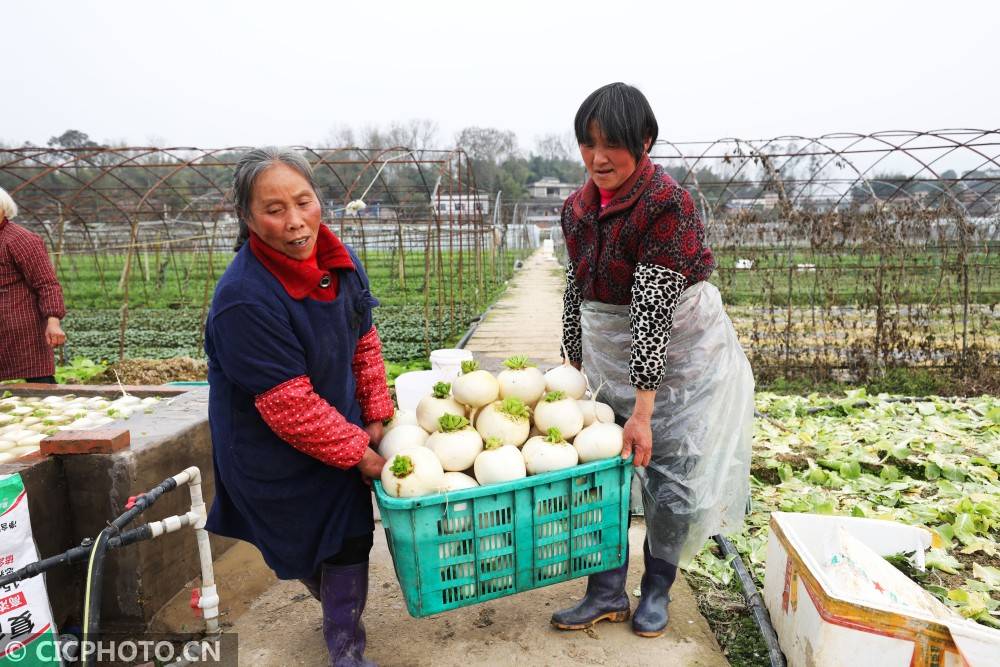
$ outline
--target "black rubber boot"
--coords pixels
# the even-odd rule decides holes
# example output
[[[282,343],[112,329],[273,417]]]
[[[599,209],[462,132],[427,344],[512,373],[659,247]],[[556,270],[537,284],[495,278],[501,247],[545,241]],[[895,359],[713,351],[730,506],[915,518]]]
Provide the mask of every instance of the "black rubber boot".
[[[648,542],[644,541],[643,553],[645,569],[640,586],[641,594],[640,601],[633,616],[632,623],[634,634],[645,637],[657,637],[663,634],[669,621],[668,607],[670,600],[669,591],[676,578],[677,569],[676,565],[652,556],[649,549]]]
[[[600,621],[623,622],[628,620],[630,613],[630,602],[625,590],[628,566],[628,551],[626,551],[625,562],[621,567],[589,576],[585,596],[576,606],[555,612],[551,618],[551,624],[559,630],[581,630],[592,626]]]

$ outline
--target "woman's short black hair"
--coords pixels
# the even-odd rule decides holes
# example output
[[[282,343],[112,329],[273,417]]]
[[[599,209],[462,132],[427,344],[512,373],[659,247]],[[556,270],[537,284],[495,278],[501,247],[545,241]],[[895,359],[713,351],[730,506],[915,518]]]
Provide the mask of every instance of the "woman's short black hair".
[[[649,139],[650,145],[656,141],[658,134],[658,125],[654,114],[648,101],[641,91],[634,87],[621,82],[616,82],[601,87],[589,95],[578,109],[574,124],[576,136],[579,144],[592,144],[589,128],[591,121],[595,121],[609,142],[627,148],[638,162],[645,151],[645,143]]]

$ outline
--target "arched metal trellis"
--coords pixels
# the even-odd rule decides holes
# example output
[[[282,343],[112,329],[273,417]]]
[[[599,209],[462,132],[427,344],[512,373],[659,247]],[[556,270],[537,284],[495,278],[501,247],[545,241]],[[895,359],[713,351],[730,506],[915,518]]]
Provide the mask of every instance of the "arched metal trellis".
[[[763,140],[725,139],[706,142],[657,142],[650,155],[693,194],[699,204],[719,267],[714,275],[759,376],[800,376],[862,378],[889,366],[955,366],[997,373],[1000,353],[1000,130],[955,129],[930,132],[890,131],[866,135],[842,133],[814,137],[786,136]]]
[[[227,197],[233,169],[243,147],[221,149],[109,147],[61,148],[0,148],[0,185],[9,191],[21,208],[17,222],[42,235],[51,250],[70,309],[66,324],[70,339],[68,354],[98,357],[200,355],[201,330],[214,284],[230,260],[237,229]],[[405,147],[367,148],[298,148],[314,166],[324,202],[324,221],[360,254],[384,307],[376,311],[389,359],[420,357],[459,335],[501,289],[514,260],[490,212],[490,198],[477,190],[470,162],[461,150],[413,150]],[[361,211],[345,205],[360,197],[368,205]]]

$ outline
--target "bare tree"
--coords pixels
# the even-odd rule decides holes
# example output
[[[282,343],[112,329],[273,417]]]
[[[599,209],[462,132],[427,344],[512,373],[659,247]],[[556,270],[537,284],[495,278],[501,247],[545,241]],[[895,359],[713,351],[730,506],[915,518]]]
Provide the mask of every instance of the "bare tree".
[[[463,129],[456,135],[455,140],[458,147],[464,149],[471,159],[481,162],[486,162],[498,165],[508,160],[519,157],[519,150],[517,138],[513,131],[471,126]]]

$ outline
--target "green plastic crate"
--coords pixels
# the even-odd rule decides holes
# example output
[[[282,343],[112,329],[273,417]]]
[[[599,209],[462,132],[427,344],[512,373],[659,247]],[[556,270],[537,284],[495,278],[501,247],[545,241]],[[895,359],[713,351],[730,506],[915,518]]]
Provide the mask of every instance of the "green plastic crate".
[[[395,569],[410,615],[421,617],[615,568],[624,562],[628,537],[628,517],[632,469],[631,461],[617,457],[509,482],[430,496],[404,499],[389,497],[377,480],[374,488]]]

